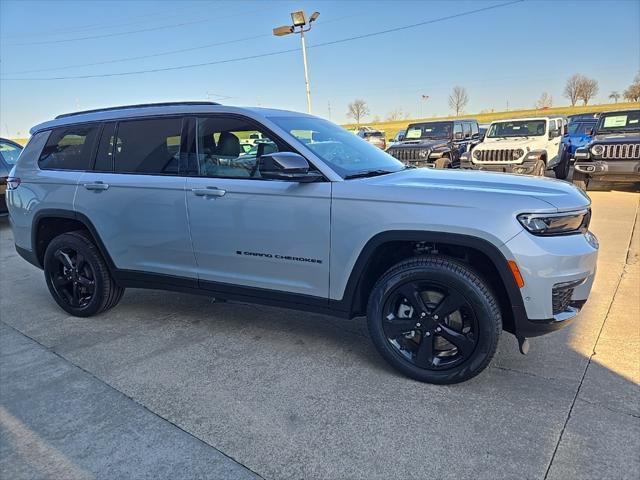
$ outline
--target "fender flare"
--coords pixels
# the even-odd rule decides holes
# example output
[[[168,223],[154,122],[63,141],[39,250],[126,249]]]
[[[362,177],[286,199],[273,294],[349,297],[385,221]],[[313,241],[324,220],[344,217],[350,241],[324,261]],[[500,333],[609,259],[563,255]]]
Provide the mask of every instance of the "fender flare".
[[[362,310],[359,288],[363,274],[369,266],[376,250],[385,243],[396,241],[421,241],[446,244],[475,249],[485,255],[491,262],[497,271],[504,286],[510,304],[514,322],[514,330],[520,324],[528,320],[522,296],[504,255],[493,243],[475,236],[454,233],[410,230],[394,230],[379,233],[369,239],[361,251],[352,269],[343,294],[342,300],[332,302],[336,308],[347,311],[351,315]]]

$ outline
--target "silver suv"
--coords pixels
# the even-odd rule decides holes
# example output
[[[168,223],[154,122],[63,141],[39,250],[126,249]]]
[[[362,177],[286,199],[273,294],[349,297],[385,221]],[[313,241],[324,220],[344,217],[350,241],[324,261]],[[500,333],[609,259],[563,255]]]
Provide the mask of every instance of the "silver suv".
[[[122,107],[63,115],[33,128],[31,137],[8,181],[8,205],[17,250],[26,260],[43,269],[50,294],[63,309],[74,316],[93,316],[117,305],[126,288],[157,288],[312,311],[348,318],[366,314],[371,338],[378,351],[395,368],[414,379],[435,383],[452,383],[467,380],[483,370],[494,356],[502,329],[515,335],[525,352],[526,338],[553,331],[572,321],[588,298],[596,267],[598,243],[589,231],[590,199],[572,184],[553,180],[483,172],[408,168],[388,154],[333,123],[305,114],[259,108],[234,108],[205,102]],[[252,154],[244,152],[240,143],[258,133],[263,140]]]

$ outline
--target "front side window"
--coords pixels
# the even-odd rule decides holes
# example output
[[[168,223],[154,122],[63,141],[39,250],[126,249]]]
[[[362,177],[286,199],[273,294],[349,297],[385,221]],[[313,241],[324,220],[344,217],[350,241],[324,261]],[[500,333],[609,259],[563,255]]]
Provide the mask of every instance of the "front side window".
[[[107,133],[103,135],[102,147],[107,151],[111,148],[114,153],[115,172],[122,173],[156,174],[165,175],[179,175],[179,155],[180,151],[182,118],[162,118],[125,121],[119,122],[115,139]]]
[[[273,122],[301,142],[310,150],[327,164],[338,174],[344,178],[348,178],[357,175],[363,175],[369,172],[379,174],[398,171],[405,168],[403,164],[376,146],[333,123],[316,117],[294,116],[287,116],[283,117],[269,117]]]
[[[197,155],[197,175],[204,176],[234,178],[261,178],[258,169],[258,159],[263,155],[276,152],[282,149],[274,139],[269,138],[268,134],[261,131],[253,124],[243,119],[231,117],[203,117],[197,119],[196,151]]]
[[[495,122],[490,126],[486,136],[489,138],[506,137],[539,136],[544,136],[546,129],[546,120],[524,120],[521,121]]]
[[[99,132],[99,125],[82,125],[57,128],[52,131],[39,159],[39,166],[43,169],[68,170],[86,170],[90,169],[92,158],[93,148]]]
[[[12,143],[4,142],[0,142],[0,157],[10,166],[15,165],[19,156],[20,152],[22,151],[22,147],[20,147]]]

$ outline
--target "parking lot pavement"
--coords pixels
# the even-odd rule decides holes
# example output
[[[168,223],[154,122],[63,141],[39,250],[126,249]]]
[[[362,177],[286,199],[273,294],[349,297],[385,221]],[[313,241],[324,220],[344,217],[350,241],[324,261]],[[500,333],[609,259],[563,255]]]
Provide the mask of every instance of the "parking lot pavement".
[[[191,466],[194,476],[211,462],[211,477],[231,464],[220,463],[219,451],[264,478],[494,478],[638,478],[640,474],[640,389],[639,264],[637,260],[639,233],[631,241],[640,195],[629,191],[593,191],[593,228],[602,246],[593,294],[579,320],[565,330],[532,340],[528,356],[519,355],[515,338],[505,334],[491,368],[467,383],[448,387],[421,384],[400,376],[381,360],[368,339],[363,318],[350,321],[268,307],[214,302],[206,298],[164,292],[129,290],[117,308],[97,318],[82,319],[66,316],[48,294],[41,272],[18,258],[13,250],[11,234],[5,223],[0,230],[0,310],[2,314],[2,354],[24,347],[26,354],[53,356],[58,369],[80,372],[74,375],[48,375],[46,364],[32,363],[29,393],[17,387],[28,371],[7,367],[3,358],[1,407],[11,415],[2,421],[2,478],[28,477],[38,459],[19,455],[35,437],[43,450],[63,453],[51,462],[60,471],[84,471],[101,478],[115,478],[112,464],[97,459],[115,451],[119,465],[139,465],[129,477],[146,472],[141,455],[171,454],[156,478],[190,478],[184,466]],[[136,437],[127,439],[128,449],[119,444],[118,429],[103,430],[110,420],[120,422],[122,414],[134,417]],[[13,425],[20,425],[24,435],[11,434]],[[172,468],[172,457],[185,460]],[[203,448],[209,457],[196,453]],[[73,420],[74,425],[57,431]]]

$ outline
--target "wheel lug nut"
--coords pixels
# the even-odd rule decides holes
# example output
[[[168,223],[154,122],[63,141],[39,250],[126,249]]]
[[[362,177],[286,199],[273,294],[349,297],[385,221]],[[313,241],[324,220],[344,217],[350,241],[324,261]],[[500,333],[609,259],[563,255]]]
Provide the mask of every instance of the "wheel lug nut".
[[[439,328],[438,326],[436,329],[437,332],[440,332],[441,330],[440,326]]]
[[[422,312],[420,316],[423,318],[426,316],[426,313]]]
[[[426,332],[425,334],[428,338],[431,334],[430,332]]]
[[[416,323],[416,327],[420,327],[422,325],[420,323]]]
[[[438,315],[434,315],[434,317],[432,317],[436,320],[438,320]]]

